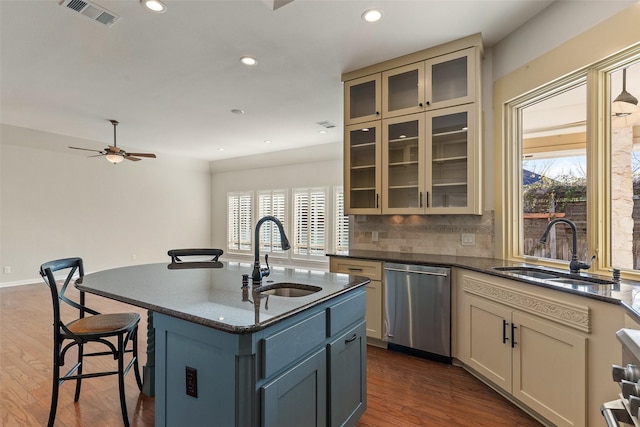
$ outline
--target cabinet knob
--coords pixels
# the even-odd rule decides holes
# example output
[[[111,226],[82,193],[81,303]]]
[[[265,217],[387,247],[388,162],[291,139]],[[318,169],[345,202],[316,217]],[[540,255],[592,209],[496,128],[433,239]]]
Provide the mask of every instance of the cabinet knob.
[[[376,110],[375,115],[379,116],[377,115],[380,115],[380,113],[381,112],[377,111]]]
[[[426,101],[426,105],[429,106],[430,105],[430,101]]]
[[[423,107],[423,103],[419,103],[419,107],[422,108]]]

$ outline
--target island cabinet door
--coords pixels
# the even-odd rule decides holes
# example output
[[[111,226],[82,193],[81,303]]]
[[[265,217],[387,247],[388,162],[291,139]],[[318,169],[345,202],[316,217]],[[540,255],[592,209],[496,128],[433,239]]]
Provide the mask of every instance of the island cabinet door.
[[[329,425],[333,427],[338,426],[349,426],[354,425],[366,409],[366,325],[364,320],[328,344],[329,354],[329,387],[330,391],[329,412]]]
[[[327,383],[326,349],[322,349],[289,369],[261,388],[262,420],[262,427],[323,427],[327,425],[326,419],[327,407],[326,403],[327,395]]]

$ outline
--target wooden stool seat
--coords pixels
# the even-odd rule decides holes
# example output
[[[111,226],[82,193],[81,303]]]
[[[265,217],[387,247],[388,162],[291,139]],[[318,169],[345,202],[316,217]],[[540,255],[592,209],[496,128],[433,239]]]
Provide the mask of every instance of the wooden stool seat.
[[[102,336],[116,335],[128,330],[135,326],[140,320],[140,315],[136,313],[115,313],[113,314],[102,314],[78,319],[68,324],[67,328],[76,335],[88,335],[99,334]]]

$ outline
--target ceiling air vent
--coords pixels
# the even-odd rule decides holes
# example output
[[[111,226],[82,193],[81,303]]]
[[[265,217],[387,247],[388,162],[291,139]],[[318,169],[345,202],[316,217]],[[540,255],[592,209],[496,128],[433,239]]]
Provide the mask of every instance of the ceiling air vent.
[[[317,124],[324,127],[328,129],[333,128],[336,126],[332,123],[328,121],[319,121],[321,122],[317,122]]]
[[[120,18],[116,15],[93,3],[83,0],[63,0],[61,5],[69,9],[84,15],[108,27]]]

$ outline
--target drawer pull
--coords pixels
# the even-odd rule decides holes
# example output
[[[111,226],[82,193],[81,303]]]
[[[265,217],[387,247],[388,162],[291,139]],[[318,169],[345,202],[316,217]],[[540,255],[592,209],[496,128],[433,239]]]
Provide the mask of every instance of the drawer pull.
[[[348,344],[356,340],[357,338],[357,334],[353,334],[353,336],[351,338],[345,339],[345,344]]]
[[[348,267],[348,271],[353,271],[362,272],[363,270],[362,268],[350,267]]]

